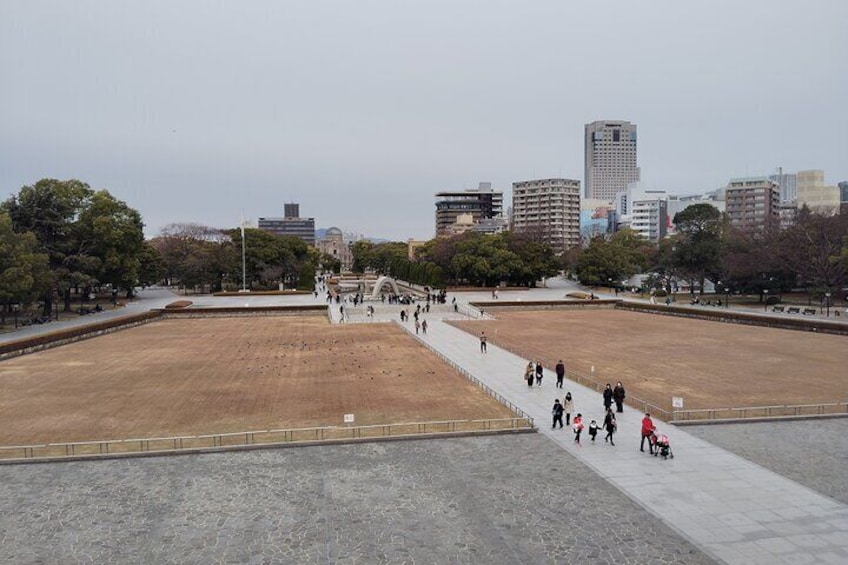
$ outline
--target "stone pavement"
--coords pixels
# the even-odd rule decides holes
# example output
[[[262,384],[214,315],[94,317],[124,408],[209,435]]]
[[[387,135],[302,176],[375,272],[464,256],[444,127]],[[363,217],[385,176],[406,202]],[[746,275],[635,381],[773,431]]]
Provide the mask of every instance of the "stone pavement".
[[[660,431],[670,436],[675,459],[661,460],[638,450],[642,414],[627,408],[618,418],[619,428],[616,448],[601,442],[593,446],[584,438],[582,447],[575,445],[569,430],[551,430],[549,424],[552,401],[569,389],[574,396],[575,411],[583,413],[585,423],[593,418],[602,421],[603,409],[601,394],[570,381],[563,390],[556,389],[552,369],[547,368],[542,387],[528,388],[522,377],[527,361],[489,343],[487,354],[480,353],[478,338],[429,316],[429,334],[417,336],[429,346],[453,361],[536,419],[539,429],[606,479],[705,551],[727,563],[848,563],[848,507],[688,433],[683,429],[657,422]],[[412,324],[402,324],[408,331]]]
[[[658,564],[707,565],[711,559],[541,434],[399,441],[363,444],[290,448],[245,452],[11,466],[0,466],[0,563],[20,565],[48,563],[263,564],[506,564]]]

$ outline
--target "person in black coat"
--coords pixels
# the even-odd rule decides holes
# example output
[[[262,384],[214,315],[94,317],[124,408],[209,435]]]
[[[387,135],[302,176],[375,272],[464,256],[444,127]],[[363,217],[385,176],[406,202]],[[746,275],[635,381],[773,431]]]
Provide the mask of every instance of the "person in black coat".
[[[556,386],[563,389],[563,383],[565,372],[565,367],[562,360],[559,360],[555,368],[556,375],[557,377]]]
[[[615,445],[613,440],[613,436],[615,432],[617,427],[617,423],[613,412],[611,408],[608,408],[604,420],[603,427],[607,433],[605,437],[605,442],[609,442],[613,446]]]
[[[616,412],[623,413],[623,406],[625,398],[625,390],[620,380],[613,390],[613,399],[616,404]]]
[[[607,383],[605,388],[603,392],[603,402],[605,410],[609,410],[612,404],[613,400],[613,391],[610,383]]]
[[[563,407],[558,398],[555,401],[552,410],[553,421],[552,425],[552,429],[556,427],[558,422],[560,428],[563,428],[563,424],[562,419],[564,411]]]

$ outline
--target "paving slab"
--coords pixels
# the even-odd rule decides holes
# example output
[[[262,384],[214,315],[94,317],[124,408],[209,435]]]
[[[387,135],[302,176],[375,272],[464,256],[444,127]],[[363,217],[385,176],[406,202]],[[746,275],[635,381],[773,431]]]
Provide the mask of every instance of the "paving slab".
[[[814,553],[839,556],[848,564],[848,547],[837,534],[842,530],[836,524],[848,518],[846,505],[699,438],[655,419],[660,431],[670,436],[674,458],[666,460],[639,451],[642,413],[626,407],[624,413],[617,415],[619,424],[615,447],[599,442],[592,444],[585,436],[580,446],[574,443],[570,430],[550,430],[550,413],[554,398],[562,398],[566,390],[573,392],[575,412],[582,412],[585,423],[592,419],[602,422],[604,413],[601,394],[566,379],[565,389],[556,389],[554,380],[548,376],[541,387],[528,387],[522,377],[527,360],[490,344],[487,353],[480,353],[478,338],[430,316],[430,331],[420,339],[536,419],[539,430],[690,540],[715,556],[729,563],[767,562],[774,557],[759,541],[777,538],[787,541],[785,557],[805,559]],[[747,511],[768,510],[768,514],[752,513],[740,528],[724,522],[726,515]],[[547,375],[553,375],[552,368],[546,368]]]

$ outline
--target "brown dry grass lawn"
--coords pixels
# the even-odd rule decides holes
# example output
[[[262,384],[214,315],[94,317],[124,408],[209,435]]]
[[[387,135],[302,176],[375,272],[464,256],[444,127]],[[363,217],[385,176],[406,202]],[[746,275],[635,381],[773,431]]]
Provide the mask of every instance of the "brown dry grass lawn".
[[[597,381],[613,383],[621,379],[628,393],[669,410],[672,396],[683,396],[686,409],[824,403],[848,400],[848,340],[842,336],[828,335],[604,309],[576,311],[536,311],[498,312],[496,322],[462,322],[457,325],[476,335],[484,328],[492,343],[499,344],[530,359],[542,359],[546,367],[552,367],[562,357],[567,367],[587,374],[595,366]]]
[[[315,317],[253,317],[167,320],[0,362],[0,445],[107,439],[119,439],[342,424],[343,414],[354,413],[357,425],[461,419],[506,418],[512,414],[426,350],[404,331],[389,324],[339,326]]]

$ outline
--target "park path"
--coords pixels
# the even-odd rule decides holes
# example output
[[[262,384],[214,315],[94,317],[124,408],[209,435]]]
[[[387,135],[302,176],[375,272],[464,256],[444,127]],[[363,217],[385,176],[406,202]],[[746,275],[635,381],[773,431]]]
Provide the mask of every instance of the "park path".
[[[523,378],[523,371],[529,361],[489,343],[487,353],[481,353],[478,338],[444,322],[438,312],[427,314],[429,332],[416,337],[428,346],[457,364],[535,419],[540,431],[686,538],[717,559],[730,564],[769,563],[840,563],[848,563],[848,507],[747,460],[655,419],[659,431],[670,436],[675,459],[662,460],[639,450],[642,413],[625,406],[624,414],[617,414],[619,425],[615,447],[605,444],[602,432],[593,445],[584,430],[581,447],[573,443],[573,432],[567,429],[551,429],[551,408],[555,398],[562,398],[567,390],[572,392],[576,412],[582,412],[586,425],[593,418],[602,424],[604,412],[601,394],[566,379],[563,390],[556,388],[553,368],[546,368],[542,386],[529,388]],[[414,335],[414,326],[408,322],[401,326]],[[786,438],[786,441],[798,441],[802,438]],[[563,356],[567,360],[568,350],[564,347]]]

